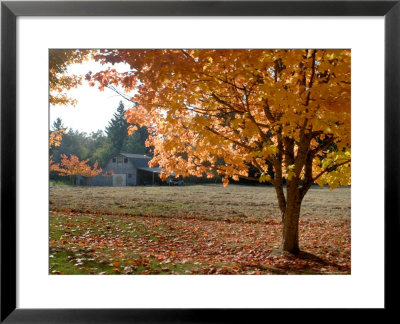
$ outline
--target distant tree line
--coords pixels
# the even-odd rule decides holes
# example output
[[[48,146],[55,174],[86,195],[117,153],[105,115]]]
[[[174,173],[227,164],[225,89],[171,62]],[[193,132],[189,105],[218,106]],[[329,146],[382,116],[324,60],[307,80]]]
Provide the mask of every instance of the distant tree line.
[[[125,108],[121,101],[119,105],[104,131],[100,129],[94,132],[88,133],[73,129],[66,126],[60,118],[57,118],[51,126],[50,133],[57,131],[63,131],[62,139],[59,146],[52,146],[49,153],[54,164],[62,163],[62,156],[70,157],[74,155],[81,161],[88,159],[88,164],[93,166],[97,162],[99,167],[103,168],[111,156],[118,153],[146,154],[152,158],[152,147],[146,147],[145,143],[149,135],[147,127],[138,127],[138,125],[128,123],[125,118]],[[185,183],[195,184],[208,183],[221,183],[221,177],[217,172],[213,172],[215,177],[209,178],[204,174],[203,177],[190,176],[184,179]],[[56,172],[50,172],[50,179],[65,182],[66,179]],[[260,182],[246,179],[240,179],[235,183],[259,185]],[[132,135],[128,135],[128,128],[131,124],[138,128]],[[251,176],[258,171],[250,167],[249,173]],[[271,167],[269,173],[273,172]],[[221,164],[225,163],[222,159]]]
[[[127,129],[129,125],[124,117],[125,112],[124,107],[121,101],[117,109],[105,130],[98,130],[89,134],[81,131],[72,129],[65,125],[61,119],[57,118],[51,126],[50,133],[56,131],[64,130],[61,141],[59,146],[54,146],[49,149],[49,153],[52,157],[53,163],[60,163],[62,159],[61,156],[64,155],[68,156],[75,155],[81,160],[89,159],[88,163],[92,165],[97,161],[99,166],[103,168],[112,155],[123,152],[127,153],[152,155],[151,147],[146,147],[145,143],[148,136],[148,132],[146,127],[142,127],[129,136]],[[55,173],[51,172],[49,177],[54,180],[61,180],[62,178]]]

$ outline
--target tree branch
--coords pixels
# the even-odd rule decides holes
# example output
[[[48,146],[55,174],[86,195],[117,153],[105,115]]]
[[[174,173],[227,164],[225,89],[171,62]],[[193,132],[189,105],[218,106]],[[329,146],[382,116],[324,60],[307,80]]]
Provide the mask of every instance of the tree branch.
[[[254,151],[254,148],[245,144],[242,143],[236,140],[232,139],[227,136],[220,133],[212,128],[208,126],[205,126],[205,130],[206,129],[215,134],[227,140],[251,151]]]
[[[324,170],[320,172],[317,176],[306,182],[305,182],[300,190],[301,199],[302,198],[303,198],[311,186],[311,185],[315,183],[315,181],[323,175],[323,174],[328,173],[334,171],[339,167],[346,164],[351,162],[351,159],[347,160],[338,164],[333,165],[328,167]]]

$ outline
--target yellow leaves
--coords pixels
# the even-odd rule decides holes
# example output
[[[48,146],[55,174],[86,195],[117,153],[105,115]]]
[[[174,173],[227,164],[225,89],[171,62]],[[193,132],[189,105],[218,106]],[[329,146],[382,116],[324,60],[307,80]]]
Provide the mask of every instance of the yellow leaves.
[[[268,174],[262,173],[260,177],[259,176],[259,181],[260,183],[267,182],[271,181],[271,176]]]
[[[347,186],[351,184],[351,168],[350,164],[346,165],[343,165],[339,167],[334,171],[329,172],[325,176],[318,179],[317,182],[321,187],[325,184],[329,185],[330,189],[332,190],[340,186]]]
[[[250,156],[254,158],[261,157],[263,156],[263,152],[261,151],[253,151],[249,153],[249,157]]]
[[[76,87],[81,84],[82,77],[74,75],[67,75],[67,69],[69,65],[82,63],[82,61],[86,59],[90,52],[91,51],[85,50],[61,49],[51,49],[49,52],[49,103],[52,105],[76,105],[76,100],[71,98],[64,92]]]
[[[263,158],[267,159],[271,157],[271,155],[272,155],[276,154],[278,150],[276,146],[274,145],[264,144],[262,150],[256,150],[249,153],[250,156],[256,158]]]
[[[346,186],[351,184],[351,153],[350,148],[349,150],[343,151],[329,152],[322,160],[320,165],[314,165],[314,175],[318,175],[318,173],[323,173],[323,175],[317,179],[317,183],[321,186],[327,184],[332,190],[342,185]],[[328,171],[324,173],[324,171]]]
[[[335,54],[333,53],[328,53],[327,55],[326,53],[326,58],[329,60],[333,60],[335,58]]]
[[[237,130],[239,126],[242,122],[240,119],[233,119],[235,120],[231,121],[230,126],[233,128],[231,129]]]
[[[287,171],[287,180],[289,180],[290,181],[294,175],[295,175],[294,170],[295,165],[293,164],[294,165],[289,165],[287,168],[286,173]]]
[[[259,131],[257,127],[253,122],[249,120],[245,120],[244,127],[244,128],[241,133],[243,137],[252,137],[257,136],[259,135]]]
[[[280,157],[288,149],[295,159],[300,154],[298,149],[302,134],[318,133],[308,145],[308,149],[315,149],[327,137],[335,137],[334,143],[340,152],[350,146],[351,132],[350,92],[351,88],[350,69],[350,51],[344,50],[197,50],[110,50],[98,57],[99,62],[127,62],[132,70],[120,75],[113,75],[112,71],[100,73],[90,79],[102,84],[110,78],[128,91],[138,81],[138,92],[132,100],[140,104],[129,110],[126,116],[129,123],[151,127],[148,143],[154,147],[154,162],[168,171],[163,177],[172,172],[182,176],[206,174],[211,177],[210,170],[215,169],[223,176],[224,186],[229,183],[229,178],[247,173],[250,165],[259,169],[259,173],[266,169],[267,163],[280,158],[284,175],[289,181],[294,175],[293,165],[285,171],[285,158]],[[321,157],[313,160],[313,176],[348,157],[328,155],[323,157],[321,151]],[[319,181],[330,181],[333,186],[344,182],[348,173],[342,165],[335,176],[338,181],[320,175]],[[283,140],[284,144],[294,142],[293,147],[283,147],[279,153],[276,145]],[[268,181],[268,175],[261,175],[261,182]],[[304,177],[304,169],[296,168],[298,172]],[[306,120],[307,129],[301,130]]]
[[[263,154],[264,152],[263,156],[266,157],[270,156],[271,155],[276,154],[278,150],[277,146],[273,145],[264,145],[263,148]]]
[[[322,162],[322,169],[325,169],[332,165],[333,165],[333,159],[326,157],[328,158],[324,158]]]

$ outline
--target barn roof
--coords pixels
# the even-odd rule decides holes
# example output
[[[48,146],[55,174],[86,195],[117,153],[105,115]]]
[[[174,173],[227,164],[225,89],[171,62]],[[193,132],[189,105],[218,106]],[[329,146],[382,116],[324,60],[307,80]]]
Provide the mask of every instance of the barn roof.
[[[136,154],[124,153],[120,153],[120,154],[129,158],[137,158],[150,159],[152,158],[148,156],[143,154]]]
[[[144,168],[151,169],[153,168],[149,168],[148,163],[152,158],[148,156],[139,154],[120,153],[120,155],[122,155],[128,158],[133,165],[137,168]]]
[[[160,168],[156,168],[142,167],[138,167],[137,169],[145,171],[155,173],[159,173],[157,174],[161,173],[162,169]]]

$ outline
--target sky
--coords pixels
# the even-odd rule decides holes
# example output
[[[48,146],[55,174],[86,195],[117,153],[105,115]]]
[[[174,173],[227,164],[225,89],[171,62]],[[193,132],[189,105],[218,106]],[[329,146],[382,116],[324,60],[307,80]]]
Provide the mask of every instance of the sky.
[[[90,87],[87,81],[83,79],[82,84],[76,88],[72,89],[68,92],[69,96],[78,101],[76,106],[50,106],[50,127],[57,118],[61,118],[65,127],[81,131],[89,134],[98,130],[104,130],[110,120],[117,109],[121,100],[125,104],[125,109],[131,107],[133,104],[123,98],[112,90],[106,88],[102,92],[96,87]],[[91,70],[94,73],[108,67],[93,61],[88,61],[81,64],[74,64],[69,67],[68,73],[80,75],[84,75]],[[125,64],[117,64],[112,67],[121,72],[129,70],[129,66]]]

